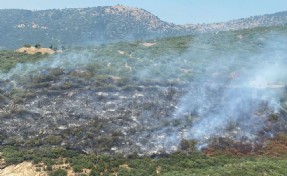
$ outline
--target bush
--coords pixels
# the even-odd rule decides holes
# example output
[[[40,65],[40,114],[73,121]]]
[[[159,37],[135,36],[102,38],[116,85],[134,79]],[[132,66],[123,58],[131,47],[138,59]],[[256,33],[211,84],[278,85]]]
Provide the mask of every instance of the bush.
[[[57,169],[57,170],[49,174],[49,176],[67,176],[67,171],[62,169]]]
[[[61,136],[49,135],[45,141],[47,143],[51,145],[57,145],[61,143],[62,141],[62,137]]]
[[[9,165],[16,164],[20,163],[24,161],[24,152],[23,152],[19,150],[16,147],[8,146],[3,149],[3,156],[5,160],[5,162]]]
[[[83,167],[79,165],[75,165],[74,167],[73,165],[73,171],[77,173],[79,173],[83,171]]]
[[[40,44],[36,44],[35,47],[35,48],[39,48],[37,49],[41,48],[41,45]]]
[[[184,151],[188,151],[190,152],[195,151],[196,145],[196,141],[192,140],[188,141],[190,140],[182,139],[180,143],[180,149]]]
[[[38,157],[34,157],[32,161],[34,165],[35,164],[39,164],[41,162],[41,158]]]
[[[100,176],[102,174],[100,172],[95,169],[92,169],[89,175],[90,176]]]

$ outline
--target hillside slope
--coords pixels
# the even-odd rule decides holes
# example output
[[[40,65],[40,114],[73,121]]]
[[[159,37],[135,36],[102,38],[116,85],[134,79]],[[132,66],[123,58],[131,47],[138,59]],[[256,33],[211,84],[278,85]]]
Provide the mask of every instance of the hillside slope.
[[[105,153],[120,153],[129,154],[134,152],[144,154],[151,154],[162,150],[172,152],[177,150],[181,141],[185,139],[196,140],[200,150],[205,145],[217,146],[218,137],[226,143],[234,141],[248,146],[246,150],[250,152],[250,146],[262,147],[265,140],[279,133],[285,133],[287,129],[286,119],[287,99],[285,87],[287,82],[286,69],[287,28],[261,28],[249,30],[222,32],[215,34],[209,34],[162,39],[138,42],[109,44],[87,48],[76,48],[53,55],[28,55],[24,53],[0,52],[0,119],[0,144],[27,147],[60,146],[87,152],[91,151]],[[153,42],[151,46],[146,44]]]
[[[258,16],[225,22],[220,23],[206,24],[176,25],[160,20],[158,17],[143,9],[118,5],[119,6],[109,6],[88,8],[66,9],[40,10],[41,11],[20,10],[12,9],[0,10],[0,31],[2,35],[0,37],[0,48],[7,49],[16,49],[27,43],[34,44],[39,43],[47,47],[51,45],[58,47],[60,46],[110,42],[126,40],[141,39],[160,37],[192,34],[199,33],[224,31],[245,29],[258,27],[283,26],[287,23],[287,12],[281,12],[273,14]]]
[[[177,29],[175,25],[162,21],[157,17],[142,9],[122,6],[107,6],[105,7],[100,7],[79,9],[47,10],[38,11],[20,10],[0,10],[0,30],[1,34],[0,41],[0,46],[7,48],[16,48],[26,43],[30,43],[32,44],[39,43],[48,45],[52,44],[61,45],[70,45],[100,42],[115,41],[115,40],[147,38],[148,37],[166,35],[170,33],[174,33]]]
[[[214,23],[208,24],[199,24],[185,25],[186,29],[193,30],[200,33],[205,32],[212,32],[225,31],[234,30],[249,29],[259,27],[283,26],[286,26],[287,22],[287,11],[283,11],[285,12],[280,12],[272,14],[261,15],[249,17],[250,18],[245,18],[237,19],[225,22]]]
[[[0,169],[0,175],[16,175],[25,172],[29,175],[55,175],[59,167],[72,172],[94,175],[193,175],[284,175],[286,171],[287,131],[287,82],[286,71],[287,27],[270,27],[187,36],[144,41],[115,43],[97,46],[68,48],[61,53],[48,55],[20,53],[13,51],[0,51]]]

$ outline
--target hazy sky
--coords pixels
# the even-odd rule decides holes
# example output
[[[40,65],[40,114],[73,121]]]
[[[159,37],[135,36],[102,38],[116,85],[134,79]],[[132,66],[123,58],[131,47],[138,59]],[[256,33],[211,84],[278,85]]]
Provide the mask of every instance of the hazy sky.
[[[16,8],[37,10],[40,9],[86,7],[91,7],[107,5],[114,5],[119,4],[138,7],[148,10],[163,20],[177,24],[196,23],[205,23],[225,21],[257,15],[287,10],[287,0],[25,0],[0,0],[0,9],[9,8]]]

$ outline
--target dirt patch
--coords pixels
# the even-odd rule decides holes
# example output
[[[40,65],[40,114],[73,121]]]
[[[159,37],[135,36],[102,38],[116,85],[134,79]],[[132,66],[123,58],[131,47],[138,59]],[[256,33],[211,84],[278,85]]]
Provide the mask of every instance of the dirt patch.
[[[0,176],[45,176],[49,175],[45,172],[41,171],[36,171],[36,167],[30,162],[23,162],[23,163],[16,165],[12,165],[5,168],[1,170],[0,171]]]
[[[119,166],[121,168],[123,168],[128,170],[132,170],[131,169],[128,164],[124,164]]]
[[[29,47],[31,48],[25,47],[23,47],[15,51],[17,52],[31,54],[41,53],[42,54],[54,54],[55,52],[55,51],[49,48],[41,48]]]

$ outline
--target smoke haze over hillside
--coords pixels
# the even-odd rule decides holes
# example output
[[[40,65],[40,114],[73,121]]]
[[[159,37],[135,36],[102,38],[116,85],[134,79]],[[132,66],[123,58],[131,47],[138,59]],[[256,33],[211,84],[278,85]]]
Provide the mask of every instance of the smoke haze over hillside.
[[[244,31],[202,35],[161,40],[155,40],[152,46],[147,47],[140,43],[126,44],[122,43],[103,46],[87,49],[73,50],[31,63],[19,63],[7,73],[1,73],[1,89],[4,95],[10,95],[14,92],[29,91],[35,92],[36,97],[25,100],[18,106],[22,108],[16,116],[12,110],[11,115],[17,119],[6,118],[6,128],[16,135],[26,135],[24,131],[17,128],[17,124],[24,124],[31,134],[43,129],[47,134],[62,133],[66,130],[71,130],[76,126],[85,128],[81,136],[63,136],[63,144],[81,148],[85,150],[95,150],[94,141],[100,141],[111,135],[115,135],[110,147],[114,150],[120,150],[126,153],[134,151],[141,153],[151,153],[159,151],[176,151],[182,139],[195,140],[199,149],[211,143],[213,139],[222,137],[237,141],[256,143],[262,139],[271,137],[286,128],[275,129],[274,123],[268,123],[271,116],[284,120],[285,116],[281,112],[286,101],[282,98],[285,88],[287,79],[286,75],[286,54],[287,42],[284,31]],[[89,132],[98,121],[104,121],[101,131]],[[92,141],[85,138],[88,134],[94,138]],[[56,131],[50,131],[51,125]]]

